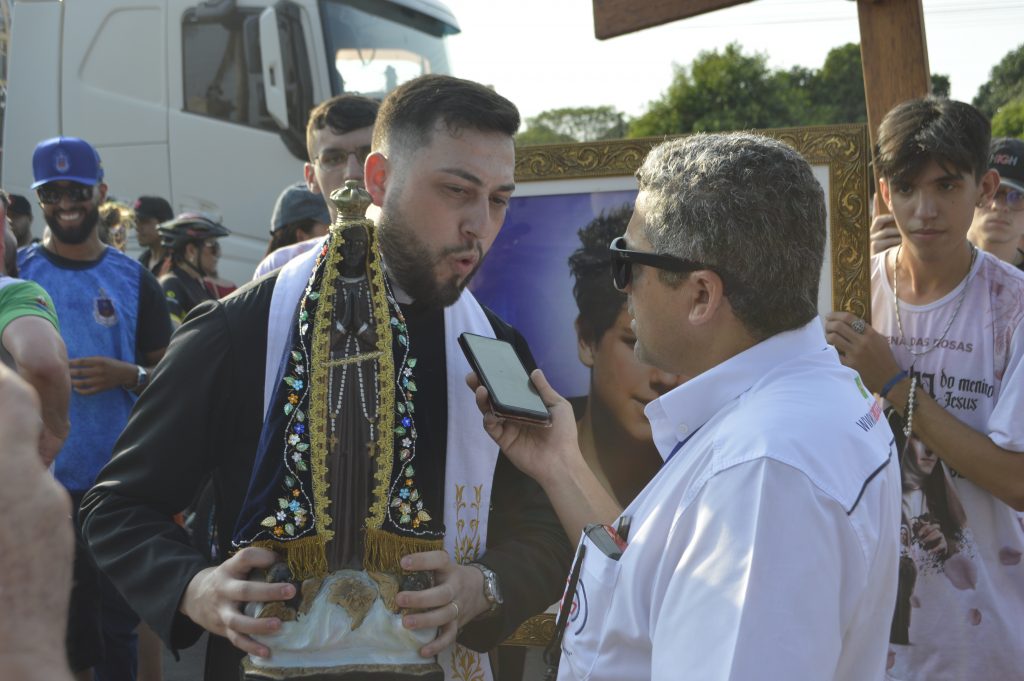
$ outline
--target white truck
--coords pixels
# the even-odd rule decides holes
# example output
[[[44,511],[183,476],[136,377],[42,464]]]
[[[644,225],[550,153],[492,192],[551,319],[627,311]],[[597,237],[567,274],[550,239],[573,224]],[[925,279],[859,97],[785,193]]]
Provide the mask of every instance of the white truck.
[[[331,95],[349,92],[380,98],[400,83],[424,73],[449,73],[445,37],[460,31],[448,7],[435,0],[14,0],[10,31],[1,184],[6,190],[31,196],[31,154],[38,141],[59,135],[80,136],[95,145],[101,156],[111,196],[127,201],[146,194],[168,197],[176,213],[194,209],[218,216],[234,234],[225,240],[219,275],[240,283],[248,280],[266,248],[271,210],[280,190],[301,179],[306,154],[304,126],[309,109]]]

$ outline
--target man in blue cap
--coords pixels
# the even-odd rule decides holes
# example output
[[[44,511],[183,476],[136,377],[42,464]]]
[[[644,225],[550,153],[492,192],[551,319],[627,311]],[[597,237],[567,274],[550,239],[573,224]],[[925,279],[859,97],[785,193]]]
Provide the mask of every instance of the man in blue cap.
[[[75,510],[108,458],[151,368],[160,360],[169,341],[171,327],[160,286],[150,272],[139,263],[100,241],[98,233],[99,208],[107,193],[99,155],[88,142],[74,137],[57,137],[40,142],[33,155],[34,190],[51,236],[44,242],[20,250],[18,260],[21,277],[38,282],[51,296],[61,322],[61,330],[68,352],[72,386],[70,420],[74,425],[54,465],[54,475],[71,495]],[[137,618],[93,564],[82,543],[76,549],[75,576],[68,625],[68,657],[74,672],[93,669],[96,679],[135,679]]]

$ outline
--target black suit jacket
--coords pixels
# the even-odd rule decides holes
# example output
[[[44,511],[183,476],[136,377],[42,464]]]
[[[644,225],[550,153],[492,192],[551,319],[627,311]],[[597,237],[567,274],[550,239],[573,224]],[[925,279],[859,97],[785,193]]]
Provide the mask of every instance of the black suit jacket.
[[[188,582],[209,563],[170,518],[190,504],[206,480],[212,478],[216,494],[220,556],[228,555],[232,531],[247,489],[262,423],[267,323],[276,272],[245,286],[222,301],[210,301],[197,306],[174,335],[167,352],[135,408],[110,460],[82,502],[82,528],[96,561],[138,613],[173,651],[196,643],[203,630],[177,611]],[[506,603],[497,616],[465,627],[459,642],[481,652],[494,647],[528,617],[540,612],[560,597],[571,558],[571,545],[540,486],[517,470],[502,454],[496,465],[486,553],[479,559],[498,574]],[[206,680],[236,678],[241,653],[223,638],[211,636],[207,654]],[[521,335],[488,311],[497,335],[515,343],[523,356],[530,356]],[[480,419],[475,412],[466,419]]]

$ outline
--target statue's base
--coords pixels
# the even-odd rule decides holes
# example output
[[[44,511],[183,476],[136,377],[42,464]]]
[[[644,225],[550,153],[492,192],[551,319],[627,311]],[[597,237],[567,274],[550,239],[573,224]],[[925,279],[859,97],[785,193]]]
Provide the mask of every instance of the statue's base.
[[[242,678],[246,681],[428,681],[444,681],[444,672],[440,665],[431,662],[417,665],[349,665],[333,667],[264,667],[253,664],[247,657],[242,660]]]

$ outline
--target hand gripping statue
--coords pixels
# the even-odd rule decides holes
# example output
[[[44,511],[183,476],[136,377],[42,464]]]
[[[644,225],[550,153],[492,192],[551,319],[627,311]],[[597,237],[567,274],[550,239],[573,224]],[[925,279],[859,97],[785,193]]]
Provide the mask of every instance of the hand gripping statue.
[[[404,573],[398,564],[403,555],[442,548],[444,527],[432,520],[432,504],[443,503],[441,483],[416,473],[415,365],[404,319],[382,271],[373,223],[363,217],[371,199],[353,180],[330,196],[339,210],[300,300],[271,397],[248,494],[233,540],[234,547],[258,546],[276,551],[283,559],[263,577],[269,581],[289,581],[296,585],[296,598],[286,603],[250,604],[247,614],[279,618],[285,623],[277,635],[258,638],[273,652],[270,659],[250,657],[243,662],[246,679],[299,679],[314,681],[372,678],[431,680],[444,678],[441,667],[417,652],[436,632],[404,629],[394,595],[431,586],[430,573]]]

